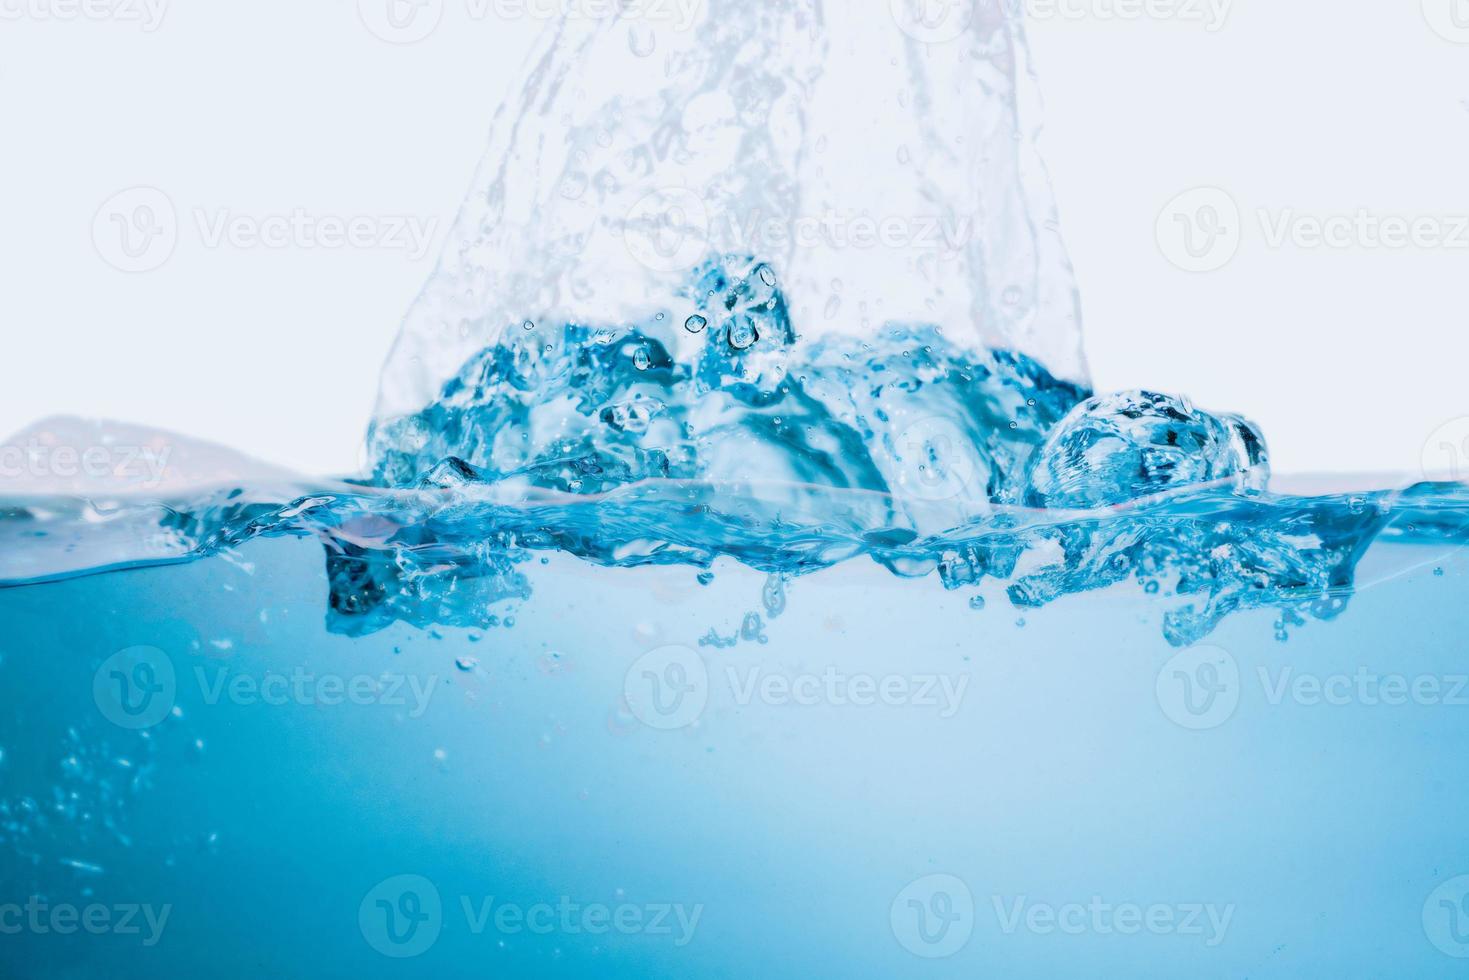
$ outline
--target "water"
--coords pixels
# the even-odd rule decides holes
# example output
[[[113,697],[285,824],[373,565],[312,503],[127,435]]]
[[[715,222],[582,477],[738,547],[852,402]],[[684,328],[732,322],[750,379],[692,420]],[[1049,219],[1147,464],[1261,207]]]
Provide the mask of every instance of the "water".
[[[362,475],[310,481],[180,437],[117,425],[49,419],[10,441],[23,452],[0,511],[0,972],[21,977],[294,976],[1230,976],[1449,975],[1469,952],[1469,845],[1452,819],[1468,805],[1461,733],[1469,688],[1460,653],[1469,497],[1461,483],[1272,476],[1265,436],[1248,420],[1157,392],[1094,393],[1086,373],[1070,277],[1034,148],[1031,83],[1017,23],[980,17],[947,46],[932,22],[873,23],[808,3],[719,4],[691,31],[618,21],[557,27],[507,109],[440,267],[411,312],[387,369]],[[814,245],[727,234],[755,211],[793,229],[811,212],[877,203],[896,213],[982,217],[935,256],[916,241],[865,249],[829,230]]]

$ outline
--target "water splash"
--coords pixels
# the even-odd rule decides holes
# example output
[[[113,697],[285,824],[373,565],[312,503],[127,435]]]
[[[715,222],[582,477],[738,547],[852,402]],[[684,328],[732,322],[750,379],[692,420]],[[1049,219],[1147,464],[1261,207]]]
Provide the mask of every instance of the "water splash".
[[[646,371],[620,345],[595,341],[552,350],[557,387],[516,396],[513,351],[495,348],[447,386],[445,399],[380,436],[379,486],[275,484],[224,488],[171,501],[13,500],[0,518],[0,586],[232,553],[254,539],[287,535],[318,539],[326,553],[332,630],[358,636],[398,622],[490,629],[534,590],[533,558],[557,549],[607,567],[687,566],[704,581],[715,559],[727,557],[770,574],[760,602],[771,619],[785,609],[785,582],[848,560],[871,559],[902,578],[932,578],[946,590],[971,590],[989,580],[1003,582],[1013,607],[1035,609],[1074,594],[1129,584],[1164,608],[1163,633],[1177,646],[1198,641],[1230,613],[1272,607],[1290,622],[1339,616],[1353,591],[1356,565],[1374,540],[1461,546],[1469,539],[1469,492],[1461,484],[1420,484],[1403,490],[1293,497],[1268,490],[1263,446],[1251,425],[1154,394],[1094,398],[1017,355],[996,352],[980,363],[958,361],[927,327],[879,345],[820,344],[819,365],[793,364],[781,384],[757,398],[736,379],[699,397],[700,376],[652,359]],[[666,406],[668,435],[605,413],[607,403],[640,396]],[[906,440],[892,436],[894,428],[912,428],[904,412],[955,426]],[[785,479],[756,481],[737,472],[741,460],[758,472],[784,474]],[[565,327],[562,338],[596,338],[583,328]]]
[[[937,323],[960,350],[1021,350],[1067,380],[1085,383],[1077,297],[1046,174],[1036,150],[1038,100],[1018,12],[1007,4],[975,4],[970,19],[940,43],[889,4],[861,10],[826,0],[706,0],[693,6],[692,19],[569,18],[549,30],[496,120],[488,150],[434,274],[410,310],[383,373],[378,421],[414,414],[437,398],[442,384],[480,351],[506,345],[522,324],[636,324],[672,358],[685,363],[700,347],[686,325],[705,315],[688,287],[693,271],[717,254],[757,255],[785,285],[790,318],[805,343],[835,334],[863,337],[903,323]]]
[[[361,635],[397,622],[495,628],[534,590],[532,558],[556,549],[605,566],[689,565],[701,583],[722,556],[773,575],[761,604],[771,620],[785,607],[785,582],[847,560],[872,559],[896,575],[965,590],[994,579],[1019,610],[1130,582],[1166,610],[1162,630],[1173,644],[1193,643],[1233,611],[1276,607],[1283,625],[1342,613],[1361,557],[1375,539],[1462,544],[1469,535],[1469,494],[1458,484],[1298,498],[1271,492],[1266,444],[1252,423],[1155,392],[1095,395],[1087,383],[1072,279],[1034,143],[1034,95],[1021,28],[1002,6],[978,5],[966,29],[939,42],[925,26],[876,20],[818,0],[709,1],[685,28],[572,19],[552,30],[497,124],[491,148],[437,270],[410,312],[388,363],[369,439],[370,475],[354,484],[304,482],[198,450],[195,479],[140,495],[112,484],[15,484],[0,510],[0,587],[235,552],[257,538],[287,535],[319,539],[326,555],[332,630]],[[766,619],[756,610],[739,636],[758,639]]]

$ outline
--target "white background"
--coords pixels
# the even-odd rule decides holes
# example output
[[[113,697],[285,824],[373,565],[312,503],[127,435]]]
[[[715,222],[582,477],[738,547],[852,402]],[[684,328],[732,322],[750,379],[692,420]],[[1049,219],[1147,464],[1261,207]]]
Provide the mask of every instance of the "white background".
[[[54,413],[110,417],[183,431],[310,473],[353,470],[381,367],[401,316],[424,280],[485,146],[489,123],[542,22],[533,18],[473,20],[460,0],[448,0],[440,29],[415,45],[388,45],[363,26],[356,0],[173,0],[155,31],[125,19],[142,0],[87,0],[122,5],[111,18],[64,18],[73,0],[0,0],[0,332],[0,436]],[[1404,218],[1469,216],[1469,45],[1454,43],[1453,4],[1469,26],[1469,0],[1413,0],[1357,5],[1300,0],[1236,0],[1220,25],[1192,19],[1192,0],[1150,0],[1163,16],[1114,16],[1126,0],[1033,0],[1031,39],[1048,113],[1044,144],[1081,290],[1088,352],[1098,390],[1139,387],[1185,392],[1203,406],[1247,413],[1264,427],[1278,471],[1417,471],[1425,442],[1441,423],[1469,413],[1468,248],[1271,247],[1259,215],[1351,216],[1359,209]],[[195,218],[288,216],[298,208],[317,215],[409,216],[438,224],[434,249],[416,258],[400,248],[207,247]],[[93,244],[92,219],[111,196],[140,184],[164,190],[180,216],[178,244],[162,268],[128,275],[108,265]],[[1241,214],[1223,241],[1239,253],[1216,271],[1186,272],[1170,261],[1182,230],[1164,210],[1179,193],[1205,185],[1224,189]]]

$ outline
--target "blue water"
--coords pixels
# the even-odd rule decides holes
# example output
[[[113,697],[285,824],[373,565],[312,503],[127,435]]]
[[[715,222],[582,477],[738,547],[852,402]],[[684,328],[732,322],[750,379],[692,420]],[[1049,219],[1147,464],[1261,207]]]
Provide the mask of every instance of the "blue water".
[[[172,435],[53,419],[16,438],[37,470],[0,489],[0,977],[340,977],[1448,976],[1469,959],[1469,873],[1465,574],[1469,495],[1463,484],[1273,475],[1265,433],[1247,419],[1160,391],[1096,392],[1086,373],[1072,279],[1035,149],[1027,51],[1011,14],[984,13],[948,48],[927,22],[895,30],[804,0],[710,1],[716,15],[684,34],[572,21],[555,26],[511,99],[436,273],[414,304],[388,364],[361,474],[305,480]],[[720,216],[800,224],[810,208],[855,199],[860,212],[982,217],[947,249],[733,241]],[[60,480],[58,451],[130,447],[156,466]]]
[[[865,344],[825,341],[806,364],[783,350],[780,290],[765,279],[753,343],[739,350],[727,328],[745,313],[708,318],[703,357],[681,365],[638,328],[522,327],[469,362],[425,411],[374,426],[372,480],[224,485],[171,498],[13,498],[0,521],[1,690],[0,737],[0,941],[9,975],[25,977],[283,976],[731,977],[736,976],[1449,975],[1468,950],[1469,843],[1454,819],[1469,805],[1463,747],[1469,678],[1463,659],[1466,493],[1455,483],[1294,497],[1271,490],[1264,439],[1247,421],[1148,392],[1097,397],[1014,352],[967,359],[934,328],[903,328]],[[781,370],[751,383],[744,356]]]
[[[225,557],[0,591],[6,624],[2,852],[7,895],[44,895],[49,905],[171,907],[162,935],[5,936],[8,976],[805,976],[1010,975],[1430,976],[1457,973],[1448,912],[1427,905],[1431,892],[1469,870],[1469,846],[1454,817],[1465,809],[1463,655],[1463,558],[1419,545],[1377,544],[1362,564],[1376,579],[1340,618],[1273,640],[1271,611],[1226,620],[1209,639],[1232,660],[1220,711],[1174,677],[1209,679],[1201,663],[1180,661],[1161,633],[1162,601],[1122,585],[1017,616],[996,587],[981,611],[961,592],[854,561],[789,581],[774,602],[767,575],[723,559],[706,586],[686,567],[612,569],[560,554],[525,568],[529,597],[488,603],[484,629],[394,623],[365,638],[326,628],[344,616],[317,540],[258,538]],[[1431,698],[1275,696],[1278,686],[1360,672],[1444,680]],[[1094,901],[1173,909],[1177,927],[1125,934],[1104,914],[1072,935],[1029,911]],[[974,903],[945,935],[935,915],[923,940],[898,897],[918,881],[924,908],[936,908],[933,874],[959,880]],[[627,930],[594,932],[581,912],[543,932],[478,913],[559,905],[629,909]],[[421,936],[364,902],[386,880],[391,909],[439,897]],[[93,687],[109,658],[140,643],[153,647],[118,694]],[[142,731],[117,724],[124,697],[131,707],[173,711]],[[679,907],[698,920],[689,932],[651,928],[661,909]],[[1197,905],[1230,917],[1221,931],[1183,926]],[[1042,924],[1007,928],[1017,901]],[[921,959],[951,937],[965,939],[947,959]],[[896,684],[886,701],[851,684]],[[1425,933],[1425,910],[1446,931]]]

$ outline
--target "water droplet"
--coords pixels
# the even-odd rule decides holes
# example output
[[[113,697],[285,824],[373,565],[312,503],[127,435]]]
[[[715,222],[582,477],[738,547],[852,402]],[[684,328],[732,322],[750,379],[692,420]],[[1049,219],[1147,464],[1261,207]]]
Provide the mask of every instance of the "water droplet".
[[[977,611],[985,608],[986,602],[983,596],[979,595],[976,595],[970,598],[969,603],[970,608]]]
[[[527,320],[522,323],[523,330],[530,331],[535,329],[535,324],[532,320]]]
[[[646,348],[639,348],[634,354],[634,364],[639,371],[645,371],[650,367],[651,361],[650,356]]]
[[[759,270],[759,275],[762,281],[768,286],[777,286],[777,278],[770,266],[762,265]]]
[[[787,602],[783,579],[777,574],[771,574],[767,578],[762,591],[762,601],[768,615],[773,620],[779,617],[785,610]]]
[[[741,317],[732,325],[729,335],[730,346],[737,350],[746,350],[755,344],[759,339],[759,333],[753,322],[746,318]]]
[[[466,672],[473,671],[478,665],[478,660],[470,656],[464,656],[456,659],[456,665],[459,670]]]
[[[696,314],[689,317],[686,321],[684,327],[691,333],[698,333],[706,328],[708,321],[705,317]]]

